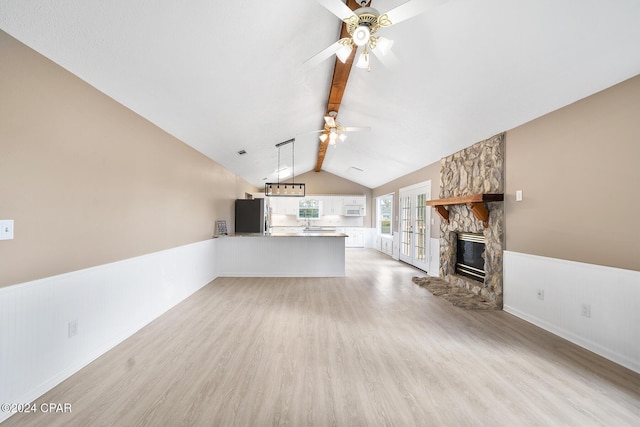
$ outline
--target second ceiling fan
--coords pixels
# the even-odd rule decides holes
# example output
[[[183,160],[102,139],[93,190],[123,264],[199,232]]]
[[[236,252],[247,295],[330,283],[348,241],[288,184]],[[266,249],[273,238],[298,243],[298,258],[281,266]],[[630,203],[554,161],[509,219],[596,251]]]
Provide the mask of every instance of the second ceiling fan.
[[[345,141],[347,136],[344,132],[364,131],[368,131],[372,129],[369,127],[342,127],[335,119],[337,112],[331,111],[324,117],[325,125],[323,129],[318,131],[323,133],[319,137],[320,141],[324,143],[328,140],[329,145],[335,146],[338,141]]]

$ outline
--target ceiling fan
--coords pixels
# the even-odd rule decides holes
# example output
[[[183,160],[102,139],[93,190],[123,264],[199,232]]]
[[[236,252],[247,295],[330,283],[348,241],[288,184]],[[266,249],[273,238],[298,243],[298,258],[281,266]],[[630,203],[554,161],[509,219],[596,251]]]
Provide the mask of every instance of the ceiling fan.
[[[324,128],[316,132],[323,132],[319,137],[320,141],[324,142],[328,140],[329,145],[335,146],[337,142],[346,140],[347,135],[344,132],[363,131],[367,131],[371,129],[370,127],[342,127],[335,119],[337,112],[331,111],[324,117],[325,123]]]
[[[369,52],[373,53],[384,65],[391,66],[395,61],[395,57],[391,51],[393,41],[387,38],[376,35],[380,28],[391,26],[424,12],[429,8],[445,1],[443,0],[410,0],[403,4],[382,14],[372,7],[367,7],[371,0],[355,0],[361,7],[353,11],[341,0],[316,0],[323,6],[343,21],[346,25],[349,36],[339,40],[306,61],[304,66],[313,67],[327,59],[335,53],[341,62],[345,63],[351,54],[354,48],[361,50],[355,67],[370,69]]]

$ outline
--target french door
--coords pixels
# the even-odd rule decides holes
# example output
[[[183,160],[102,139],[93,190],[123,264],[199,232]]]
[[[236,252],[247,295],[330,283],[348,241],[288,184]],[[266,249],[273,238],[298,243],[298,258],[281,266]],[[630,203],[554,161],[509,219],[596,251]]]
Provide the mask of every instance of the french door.
[[[400,260],[410,264],[422,270],[427,271],[430,257],[429,250],[429,244],[431,217],[430,219],[431,210],[427,208],[426,201],[431,199],[430,193],[431,181],[427,181],[416,185],[400,189],[399,196],[400,207],[399,212],[400,216],[399,221],[399,256]]]

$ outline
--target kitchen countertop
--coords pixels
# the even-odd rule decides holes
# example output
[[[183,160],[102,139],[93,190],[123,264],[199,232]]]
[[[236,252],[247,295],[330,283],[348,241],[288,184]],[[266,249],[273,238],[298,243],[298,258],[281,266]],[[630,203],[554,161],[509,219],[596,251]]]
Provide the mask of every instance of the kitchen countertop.
[[[283,232],[259,233],[241,233],[229,235],[229,237],[348,237],[348,235],[343,233],[332,231],[333,232],[311,231],[302,231],[298,232]]]

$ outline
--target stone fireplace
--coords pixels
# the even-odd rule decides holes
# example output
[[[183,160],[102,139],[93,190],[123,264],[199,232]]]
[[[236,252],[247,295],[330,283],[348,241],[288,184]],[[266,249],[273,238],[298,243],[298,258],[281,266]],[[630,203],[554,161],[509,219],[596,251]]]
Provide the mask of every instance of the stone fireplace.
[[[502,201],[485,201],[476,204],[466,203],[454,204],[446,207],[448,220],[441,221],[440,234],[440,277],[475,294],[480,295],[500,309],[502,308],[503,288],[503,278],[502,265],[504,241],[504,210]],[[500,134],[442,159],[440,176],[441,182],[440,199],[459,197],[477,194],[502,195],[504,191],[503,177],[504,167],[504,134]],[[462,274],[460,270],[458,248],[460,244],[458,239],[460,235],[465,236],[471,235],[484,244],[484,250],[479,254],[480,248],[476,246],[473,255],[474,268],[481,272],[465,268],[483,277],[477,277],[470,274]],[[478,220],[479,215],[476,209],[482,210],[487,217],[486,221]],[[461,255],[464,265],[470,264],[465,261],[466,243],[464,251]],[[479,263],[483,263],[483,267],[479,268]]]

